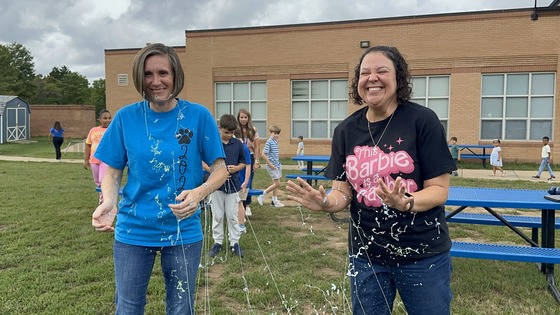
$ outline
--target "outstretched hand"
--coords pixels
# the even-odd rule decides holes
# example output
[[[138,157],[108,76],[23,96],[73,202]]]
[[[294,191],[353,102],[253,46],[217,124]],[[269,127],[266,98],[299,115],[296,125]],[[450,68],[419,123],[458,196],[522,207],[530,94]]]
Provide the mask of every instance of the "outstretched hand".
[[[286,189],[292,193],[287,196],[288,199],[294,201],[311,210],[316,211],[323,211],[327,205],[327,193],[322,185],[317,189],[315,189],[304,180],[302,178],[298,177],[295,182],[291,181],[287,181]]]
[[[389,188],[382,179],[378,179],[378,188],[375,189],[375,192],[385,205],[400,211],[405,212],[410,210],[409,207],[411,202],[413,202],[414,197],[407,193],[405,184],[400,176],[395,180],[395,182],[392,189]]]

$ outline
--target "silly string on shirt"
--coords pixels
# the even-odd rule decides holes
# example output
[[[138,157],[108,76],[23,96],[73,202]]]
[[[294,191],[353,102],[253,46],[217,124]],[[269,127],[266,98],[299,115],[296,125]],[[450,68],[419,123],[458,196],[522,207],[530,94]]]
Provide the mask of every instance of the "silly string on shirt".
[[[407,152],[402,150],[385,153],[377,147],[363,146],[356,146],[354,149],[354,155],[348,155],[346,159],[345,170],[348,181],[356,192],[358,201],[370,207],[382,207],[382,202],[375,192],[375,188],[379,186],[377,182],[381,177],[390,190],[394,188],[395,181],[390,174],[409,174],[413,172],[414,168],[413,160]],[[404,183],[407,192],[413,192],[418,190],[418,186],[413,179],[403,179],[402,183]],[[392,145],[389,149],[393,149]]]

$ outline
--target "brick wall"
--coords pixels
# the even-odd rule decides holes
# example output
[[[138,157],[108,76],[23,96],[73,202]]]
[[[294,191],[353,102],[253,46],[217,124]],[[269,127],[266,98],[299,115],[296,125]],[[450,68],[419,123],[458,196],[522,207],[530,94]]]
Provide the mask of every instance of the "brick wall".
[[[30,122],[31,136],[47,136],[55,121],[59,121],[65,130],[64,136],[68,138],[86,138],[90,129],[96,126],[96,119],[95,106],[85,105],[29,105],[30,109]]]

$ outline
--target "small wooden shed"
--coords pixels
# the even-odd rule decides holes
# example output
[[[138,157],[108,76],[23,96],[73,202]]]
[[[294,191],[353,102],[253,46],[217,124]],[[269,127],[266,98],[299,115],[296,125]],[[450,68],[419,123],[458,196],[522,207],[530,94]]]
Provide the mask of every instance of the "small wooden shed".
[[[21,98],[17,96],[12,96],[0,95],[0,144],[10,142],[30,140],[30,113],[29,104]]]

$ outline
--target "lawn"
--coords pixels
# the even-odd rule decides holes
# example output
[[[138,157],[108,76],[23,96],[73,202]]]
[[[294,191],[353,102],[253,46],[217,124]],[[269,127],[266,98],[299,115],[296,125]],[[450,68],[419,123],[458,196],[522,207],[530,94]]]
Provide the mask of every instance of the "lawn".
[[[112,235],[95,232],[91,226],[91,214],[98,202],[90,173],[78,163],[44,163],[0,161],[0,251],[0,314],[110,314],[114,312],[113,298]],[[223,252],[212,261],[204,258],[199,274],[197,297],[197,313],[228,314],[350,314],[346,254],[346,226],[331,220],[328,215],[313,213],[285,201],[288,207],[280,209],[253,204],[247,232],[239,241],[246,255],[241,259]],[[454,293],[453,314],[558,314],[560,308],[548,290],[544,276],[538,272],[535,264],[470,259],[453,259],[452,289]],[[518,237],[505,228],[451,224],[451,236],[496,241],[517,242]],[[550,184],[525,181],[500,181],[481,179],[452,178],[452,186],[478,186],[546,189]],[[161,272],[157,263],[149,287],[146,314],[163,314],[164,289]],[[47,141],[20,145],[0,145],[0,154],[18,155],[17,148],[21,148],[21,155],[52,157],[54,151]],[[270,183],[265,171],[258,171],[254,188],[263,188]],[[402,306],[397,302],[394,314],[405,314]],[[206,210],[203,225],[206,232],[210,230]],[[213,245],[207,233],[205,252]]]

